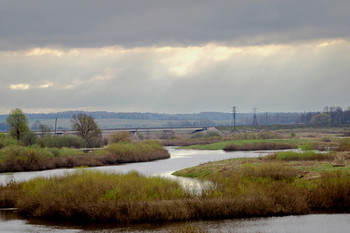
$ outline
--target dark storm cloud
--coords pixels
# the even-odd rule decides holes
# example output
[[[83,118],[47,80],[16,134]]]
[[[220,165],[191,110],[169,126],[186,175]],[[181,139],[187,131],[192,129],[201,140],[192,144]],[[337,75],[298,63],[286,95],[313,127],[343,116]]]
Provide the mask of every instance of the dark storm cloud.
[[[205,0],[181,0],[177,1],[153,0],[130,0],[126,1],[104,0],[97,1],[87,0],[28,0],[24,1],[12,0],[0,0],[0,50],[12,50],[33,47],[100,47],[114,45],[120,45],[125,47],[159,45],[183,45],[204,44],[212,42],[248,44],[271,43],[288,43],[292,41],[321,38],[347,38],[350,34],[348,23],[350,19],[350,1],[344,0],[306,0],[247,0],[243,1],[221,0],[217,1]]]

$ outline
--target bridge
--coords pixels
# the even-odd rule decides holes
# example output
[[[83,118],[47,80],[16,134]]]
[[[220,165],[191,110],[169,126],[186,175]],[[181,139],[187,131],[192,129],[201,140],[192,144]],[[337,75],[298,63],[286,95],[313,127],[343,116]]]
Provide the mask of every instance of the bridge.
[[[187,134],[191,134],[205,131],[209,129],[208,127],[154,127],[152,128],[121,128],[105,129],[101,129],[102,133],[102,135],[106,137],[116,132],[121,132],[126,131],[136,135],[138,134],[145,133],[158,133],[167,132],[171,131],[180,134],[180,133]],[[77,134],[77,131],[73,130],[56,130],[56,135],[73,135]],[[42,132],[38,131],[35,131],[36,134],[40,134]]]

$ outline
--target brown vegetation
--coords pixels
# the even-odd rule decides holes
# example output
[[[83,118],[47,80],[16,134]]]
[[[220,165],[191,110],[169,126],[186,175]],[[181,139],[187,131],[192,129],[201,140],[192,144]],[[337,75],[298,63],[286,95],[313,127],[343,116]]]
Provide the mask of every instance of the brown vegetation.
[[[61,168],[69,168],[85,166],[89,167],[111,165],[115,165],[123,163],[138,162],[143,162],[169,158],[170,156],[167,150],[164,149],[161,144],[153,141],[143,141],[145,142],[131,143],[121,143],[111,144],[105,149],[85,154],[83,152],[75,151],[78,155],[69,155],[67,156],[55,154],[55,150],[51,150],[39,148],[30,148],[18,146],[13,146],[5,149],[8,149],[3,152],[7,157],[0,164],[0,172],[34,171]]]
[[[251,143],[237,144],[233,143],[226,146],[225,146],[224,150],[227,151],[245,151],[264,150],[273,150],[292,149],[297,149],[297,146],[289,143],[268,142],[267,142],[254,142],[256,143]]]

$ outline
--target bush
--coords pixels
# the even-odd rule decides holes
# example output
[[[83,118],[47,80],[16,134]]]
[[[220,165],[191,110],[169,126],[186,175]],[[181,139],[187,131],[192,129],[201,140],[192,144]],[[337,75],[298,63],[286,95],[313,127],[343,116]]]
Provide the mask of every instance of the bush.
[[[35,163],[44,158],[49,158],[55,156],[48,150],[43,148],[37,147],[26,147],[18,145],[11,145],[1,149],[1,151],[0,152],[2,156],[2,160],[5,162],[9,163],[14,162],[16,163],[16,161],[21,160],[25,162]]]
[[[34,145],[37,141],[37,135],[32,131],[27,131],[23,133],[23,137],[20,139],[21,143],[25,146],[30,146]]]
[[[64,147],[73,148],[84,148],[86,145],[86,143],[84,139],[78,136],[70,135],[66,135],[62,136],[46,136],[38,139],[37,144],[41,146],[42,147],[53,147],[60,148]]]
[[[312,142],[308,142],[310,143],[306,143],[302,145],[300,145],[300,148],[304,151],[310,151],[315,150],[314,146]]]
[[[125,142],[129,142],[131,141],[131,137],[129,132],[125,131],[120,131],[122,132],[116,132],[110,135],[109,142],[110,143],[116,143],[124,141]]]
[[[3,133],[0,133],[0,149],[7,146],[11,145],[15,145],[17,144],[17,140],[10,136]]]

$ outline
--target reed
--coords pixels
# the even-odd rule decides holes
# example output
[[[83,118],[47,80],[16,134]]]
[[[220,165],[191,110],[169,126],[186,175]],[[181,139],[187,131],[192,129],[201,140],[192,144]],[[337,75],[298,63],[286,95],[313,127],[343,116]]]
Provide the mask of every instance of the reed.
[[[288,143],[272,142],[256,142],[254,143],[247,143],[239,144],[233,143],[229,144],[226,146],[224,148],[225,151],[245,151],[264,150],[275,150],[292,149],[296,149],[297,147],[296,145]]]
[[[301,152],[286,151],[284,152],[279,152],[269,156],[267,158],[286,161],[330,161],[335,159],[336,155],[333,153],[317,153],[313,151],[307,151],[300,153]]]
[[[92,166],[115,165],[123,163],[138,162],[142,162],[169,158],[170,156],[167,150],[165,150],[159,142],[151,141],[144,141],[135,143],[123,142],[111,144],[105,149],[93,152],[87,154],[82,151],[66,148],[42,148],[37,146],[29,147],[25,147],[17,145],[8,146],[0,149],[0,172],[33,171],[60,168],[70,168],[84,166],[92,167]]]

